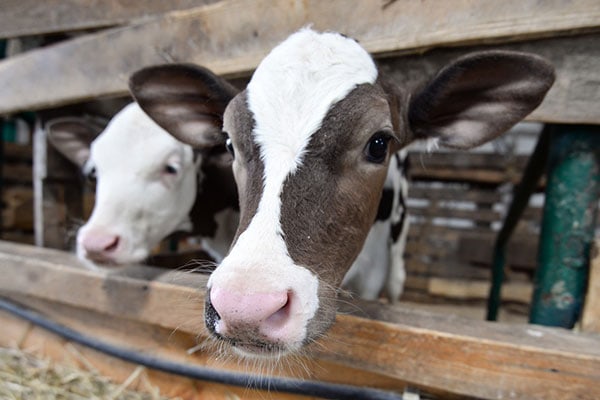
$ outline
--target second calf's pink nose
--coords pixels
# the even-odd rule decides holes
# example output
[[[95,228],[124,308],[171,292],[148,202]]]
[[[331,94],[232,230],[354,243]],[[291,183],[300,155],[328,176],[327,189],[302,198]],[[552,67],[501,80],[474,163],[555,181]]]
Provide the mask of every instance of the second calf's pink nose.
[[[82,245],[87,252],[92,253],[102,253],[109,252],[115,250],[118,244],[119,240],[119,236],[105,232],[101,231],[88,231],[82,239]]]
[[[272,293],[261,293],[243,294],[217,287],[213,287],[210,291],[210,302],[224,324],[223,329],[240,324],[253,326],[259,329],[263,333],[268,335],[269,331],[281,327],[287,320],[289,316],[289,306],[290,298],[287,291],[276,292]]]

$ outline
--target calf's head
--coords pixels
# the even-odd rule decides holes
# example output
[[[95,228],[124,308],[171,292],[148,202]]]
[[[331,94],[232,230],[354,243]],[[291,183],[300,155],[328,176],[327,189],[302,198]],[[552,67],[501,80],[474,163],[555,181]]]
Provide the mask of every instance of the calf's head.
[[[459,59],[446,67],[417,91],[410,92],[385,80],[368,53],[353,40],[335,33],[319,33],[306,29],[295,33],[273,50],[259,65],[246,89],[228,97],[224,81],[205,69],[183,65],[169,65],[146,68],[133,75],[129,84],[133,95],[146,112],[175,137],[194,146],[201,145],[203,131],[222,130],[227,137],[227,144],[234,157],[233,169],[240,197],[241,220],[235,240],[228,254],[209,279],[205,310],[205,323],[214,336],[227,342],[242,355],[275,355],[297,350],[322,335],[334,320],[336,291],[345,273],[359,252],[376,215],[390,155],[417,139],[434,140],[440,145],[456,148],[470,148],[490,140],[508,129],[539,105],[554,79],[553,68],[537,56],[510,52],[489,52],[473,54]]]
[[[81,167],[85,174],[96,181],[96,197],[93,211],[89,219],[77,232],[77,254],[82,258],[98,264],[111,265],[143,261],[159,241],[177,229],[188,230],[192,227],[188,215],[196,197],[197,175],[192,147],[177,140],[167,133],[144,113],[136,103],[132,103],[115,115],[104,131],[83,118],[63,118],[51,121],[48,125],[49,140],[66,156]]]

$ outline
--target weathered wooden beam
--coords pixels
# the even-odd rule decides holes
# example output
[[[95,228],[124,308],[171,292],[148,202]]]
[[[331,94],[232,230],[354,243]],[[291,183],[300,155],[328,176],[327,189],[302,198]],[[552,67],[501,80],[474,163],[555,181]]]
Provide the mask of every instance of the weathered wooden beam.
[[[162,18],[138,25],[99,33],[18,56],[0,63],[0,115],[28,109],[37,109],[102,96],[125,94],[129,74],[143,66],[168,62],[191,62],[203,65],[222,75],[248,75],[271,48],[300,27],[310,24],[316,29],[340,31],[358,39],[368,51],[378,55],[386,55],[411,52],[420,54],[433,47],[507,42],[576,33],[600,28],[600,3],[594,0],[582,0],[566,3],[561,0],[552,0],[540,3],[536,0],[479,1],[467,0],[437,3],[433,6],[410,0],[397,0],[385,5],[379,2],[336,0],[324,2],[317,0],[300,1],[278,0],[231,0],[200,8],[167,14]],[[595,35],[584,50],[571,48],[572,39],[541,44],[552,47],[550,60],[557,65],[560,79],[584,84],[591,81],[600,57]],[[595,94],[585,85],[578,91],[558,85],[553,96],[561,99],[560,106],[573,97],[587,104]],[[558,110],[554,107],[543,114],[569,122],[590,122],[592,116],[571,115],[571,108]],[[421,65],[416,79],[435,70],[439,65]],[[566,48],[572,58],[586,60],[575,64],[563,60]]]
[[[77,167],[56,150],[47,140],[47,133],[37,121],[33,135],[33,156],[34,160],[33,177],[34,202],[33,206],[35,241],[36,245],[65,250],[72,247],[75,237],[75,228],[78,221],[83,219],[83,182]]]
[[[489,294],[490,283],[489,280],[485,281],[479,280],[471,280],[467,281],[463,280],[433,277],[429,279],[428,293],[432,295],[456,299],[475,299],[486,300]],[[525,282],[509,282],[504,284],[503,291],[503,300],[508,301],[512,301],[527,304],[531,301],[531,297],[533,292],[532,284]]]
[[[218,0],[172,0],[168,1],[158,0],[132,1],[125,2],[120,0],[3,0],[0,4],[0,39],[31,35],[35,35],[104,27],[125,24],[135,21],[147,20],[158,15],[175,10],[182,10],[196,7],[212,3]]]
[[[592,399],[600,390],[600,340],[599,336],[574,333],[566,330],[528,325],[508,325],[412,311],[396,307],[386,307],[376,303],[352,303],[342,311],[359,311],[375,320],[340,314],[329,335],[308,349],[318,360],[362,370],[435,392],[489,399],[508,397],[524,399]],[[73,255],[50,250],[0,242],[0,263],[4,272],[0,287],[1,294],[41,303],[48,302],[176,331],[204,338],[202,314],[203,284],[205,276],[162,274],[157,269],[129,269],[137,273],[137,277],[115,273],[106,275],[76,268],[80,265]],[[185,281],[191,287],[165,282]]]
[[[419,81],[416,77],[432,74],[453,59],[471,51],[486,50],[490,48],[528,52],[542,56],[552,63],[556,71],[556,79],[542,104],[526,119],[536,121],[551,123],[571,123],[600,124],[600,115],[597,104],[600,99],[597,67],[600,63],[600,33],[532,40],[513,43],[497,43],[492,46],[473,45],[468,47],[433,49],[422,55],[415,54],[381,60],[381,68],[400,84],[409,81]]]

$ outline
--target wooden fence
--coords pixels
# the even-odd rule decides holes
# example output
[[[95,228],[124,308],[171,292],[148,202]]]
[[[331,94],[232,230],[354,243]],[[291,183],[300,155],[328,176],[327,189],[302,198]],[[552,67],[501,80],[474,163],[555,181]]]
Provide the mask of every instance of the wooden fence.
[[[470,397],[492,399],[511,397],[522,399],[594,399],[600,389],[600,340],[597,336],[544,327],[486,322],[344,299],[340,304],[342,312],[327,337],[309,348],[309,357],[297,359],[298,367],[286,372],[285,368],[267,372],[286,375],[299,374],[305,378],[379,388],[402,393],[405,387],[413,387],[435,398],[461,398]],[[204,276],[169,272],[149,267],[130,267],[118,273],[106,274],[85,270],[73,255],[59,251],[0,242],[0,262],[4,276],[0,283],[0,294],[20,303],[34,308],[63,324],[115,344],[195,365],[206,365],[227,370],[258,372],[260,367],[214,358],[214,349],[196,345],[206,342],[202,319]],[[0,345],[15,343],[60,357],[64,355],[64,343],[0,312],[3,329],[0,333]],[[196,382],[149,371],[154,381],[166,395],[184,395],[186,399],[203,398],[201,394],[218,393],[214,398],[227,398],[226,392],[250,399],[266,396],[247,389],[224,388],[205,382]],[[136,367],[115,361],[78,346],[78,350],[93,367],[123,381]]]
[[[146,65],[169,62],[195,62],[243,83],[269,49],[298,28],[311,24],[315,29],[340,31],[358,39],[376,58],[382,70],[399,83],[421,81],[451,59],[471,51],[493,48],[529,51],[547,58],[556,68],[557,80],[546,99],[528,119],[541,122],[599,124],[598,66],[600,62],[600,1],[529,0],[428,2],[424,1],[296,0],[189,0],[128,2],[114,0],[85,2],[20,0],[0,4],[0,38],[25,41],[26,35],[46,45],[0,61],[0,116],[13,116],[25,110],[47,115],[83,101],[125,96],[129,73]],[[401,391],[408,385],[440,398],[594,398],[600,390],[598,337],[536,326],[493,324],[446,315],[431,315],[379,304],[353,304],[374,320],[340,315],[328,339],[305,360],[314,378]],[[480,301],[487,295],[490,250],[509,197],[511,185],[518,181],[527,156],[486,153],[429,153],[415,149],[411,154],[410,210],[412,222],[408,245],[406,299],[425,302]],[[191,356],[184,352],[204,335],[197,325],[202,293],[183,286],[142,277],[154,270],[147,267],[135,277],[99,274],[80,270],[72,255],[0,242],[1,292],[69,325],[134,347],[205,365],[211,357],[203,352]],[[54,233],[56,248],[63,245],[73,202],[69,200],[74,183],[59,179],[52,180],[50,219],[33,221],[27,210],[31,200],[32,150],[5,143],[2,239],[31,242],[31,223],[63,229],[62,234]],[[530,296],[540,208],[532,203],[509,246],[510,275],[504,291],[505,300],[525,305]],[[53,342],[38,330],[2,314],[1,345],[16,341],[34,346]],[[226,398],[227,393],[259,399],[265,395],[178,380],[171,393],[216,393],[215,398]],[[132,369],[80,348],[103,371],[124,378]],[[188,282],[200,288],[206,278],[187,276]],[[155,373],[166,389],[174,378]],[[59,168],[49,167],[49,177],[59,173]],[[236,369],[235,365],[223,361],[222,367]]]

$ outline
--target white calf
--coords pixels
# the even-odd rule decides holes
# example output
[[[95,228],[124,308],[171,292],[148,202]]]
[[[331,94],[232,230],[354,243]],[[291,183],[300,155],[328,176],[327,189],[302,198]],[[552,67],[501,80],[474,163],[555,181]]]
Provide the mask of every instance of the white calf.
[[[230,170],[231,158],[226,152],[223,139],[215,135],[213,141],[208,140],[197,153],[190,146],[175,139],[149,118],[136,103],[132,103],[115,115],[106,128],[96,137],[100,129],[87,118],[62,118],[51,121],[47,126],[50,141],[56,148],[81,167],[85,175],[96,180],[96,199],[90,219],[79,230],[77,236],[77,255],[98,264],[109,265],[139,262],[145,259],[153,247],[170,234],[179,230],[202,234],[208,239],[205,245],[215,258],[220,259],[228,248],[237,227],[237,196]]]
[[[194,146],[202,145],[202,129],[221,129],[229,135],[228,147],[234,156],[233,169],[240,197],[240,223],[232,248],[208,280],[204,322],[211,333],[244,356],[275,356],[298,349],[322,336],[334,321],[336,309],[336,295],[344,276],[358,255],[376,216],[391,156],[416,139],[434,140],[438,145],[460,148],[474,147],[494,138],[508,129],[539,105],[554,80],[553,68],[545,61],[534,55],[502,51],[479,52],[460,58],[447,66],[417,90],[410,91],[391,82],[381,75],[369,54],[355,41],[335,33],[319,33],[306,29],[292,35],[275,49],[260,63],[246,89],[229,99],[222,108],[215,107],[210,99],[227,97],[227,90],[220,87],[222,80],[207,70],[186,65],[170,65],[146,68],[133,75],[130,84],[131,92],[144,110],[158,123],[181,140]],[[215,115],[223,115],[223,125]]]

